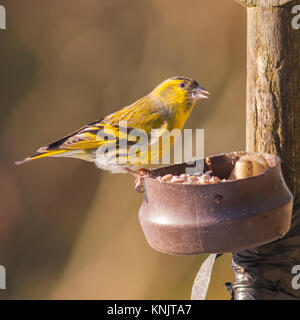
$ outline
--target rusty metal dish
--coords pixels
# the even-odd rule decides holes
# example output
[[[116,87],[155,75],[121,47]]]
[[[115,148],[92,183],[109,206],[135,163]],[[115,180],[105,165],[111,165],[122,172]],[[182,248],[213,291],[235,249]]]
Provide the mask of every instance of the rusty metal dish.
[[[139,212],[140,221],[147,240],[151,247],[161,252],[170,254],[187,255],[206,253],[217,253],[232,252],[262,245],[282,237],[289,231],[291,219],[293,198],[283,178],[281,170],[280,160],[276,155],[262,154],[270,168],[262,174],[242,179],[202,185],[162,183],[152,177],[144,177],[144,184],[145,191],[143,202]],[[240,156],[252,153],[244,152],[234,152],[210,157],[205,163],[204,170],[210,170],[221,179],[227,179]],[[153,169],[154,177],[171,173],[177,175],[183,173],[189,165],[186,163]]]

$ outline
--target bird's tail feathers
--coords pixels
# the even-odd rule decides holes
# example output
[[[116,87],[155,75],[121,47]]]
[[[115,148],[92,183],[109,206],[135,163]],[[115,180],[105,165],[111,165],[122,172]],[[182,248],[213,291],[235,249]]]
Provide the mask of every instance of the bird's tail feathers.
[[[19,165],[25,163],[29,161],[46,157],[53,156],[66,152],[66,150],[57,150],[53,151],[50,151],[40,152],[34,155],[28,157],[21,161],[18,161],[14,163],[17,165]]]

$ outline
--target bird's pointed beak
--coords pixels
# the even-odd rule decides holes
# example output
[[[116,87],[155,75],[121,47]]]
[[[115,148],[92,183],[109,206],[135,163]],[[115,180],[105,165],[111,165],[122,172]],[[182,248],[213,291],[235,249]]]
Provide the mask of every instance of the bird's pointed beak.
[[[191,98],[197,101],[197,100],[204,99],[208,99],[209,92],[203,88],[198,85],[198,86],[193,89],[192,88],[191,94]]]

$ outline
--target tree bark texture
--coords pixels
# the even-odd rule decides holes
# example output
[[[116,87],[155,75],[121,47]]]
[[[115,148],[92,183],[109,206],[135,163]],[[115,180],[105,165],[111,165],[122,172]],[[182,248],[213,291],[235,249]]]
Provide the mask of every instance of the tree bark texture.
[[[232,262],[235,278],[233,285],[233,298],[239,300],[252,299],[300,299],[300,291],[292,288],[291,281],[294,276],[291,272],[294,265],[300,265],[300,155],[300,30],[292,29],[292,7],[296,4],[300,4],[300,0],[296,1],[282,0],[239,0],[243,5],[247,6],[247,94],[246,143],[248,151],[265,152],[279,155],[282,160],[282,168],[285,179],[294,197],[294,210],[291,230],[284,238],[257,248],[234,253]]]

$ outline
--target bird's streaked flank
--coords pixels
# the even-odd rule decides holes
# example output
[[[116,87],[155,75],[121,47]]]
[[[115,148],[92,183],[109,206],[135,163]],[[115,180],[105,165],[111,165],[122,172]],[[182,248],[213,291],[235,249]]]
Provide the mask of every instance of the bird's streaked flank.
[[[36,154],[16,163],[21,164],[29,161],[46,157],[71,157],[93,162],[101,169],[109,170],[115,173],[120,172],[129,172],[139,166],[150,163],[154,158],[161,157],[166,148],[161,147],[158,153],[152,154],[149,147],[160,143],[159,137],[166,131],[170,132],[176,128],[180,133],[197,100],[207,98],[208,92],[200,86],[196,81],[186,77],[172,77],[159,84],[152,92],[128,106],[99,120],[89,124],[59,140],[39,148]],[[145,146],[147,150],[146,155],[137,157],[137,153],[141,153],[141,151],[134,148],[137,143],[141,146]],[[150,133],[156,130],[157,136]],[[167,145],[171,145],[174,141],[173,140]],[[121,124],[126,123],[126,127]]]

